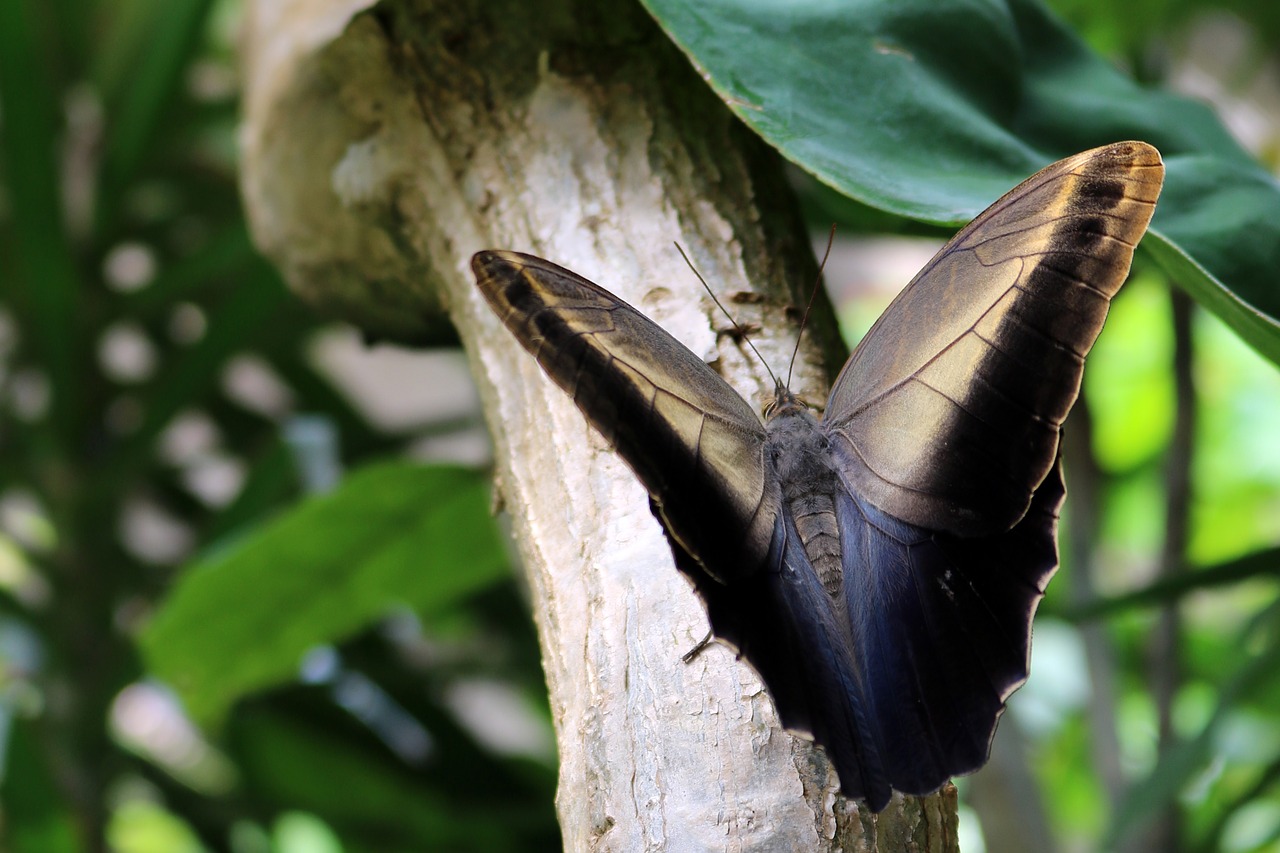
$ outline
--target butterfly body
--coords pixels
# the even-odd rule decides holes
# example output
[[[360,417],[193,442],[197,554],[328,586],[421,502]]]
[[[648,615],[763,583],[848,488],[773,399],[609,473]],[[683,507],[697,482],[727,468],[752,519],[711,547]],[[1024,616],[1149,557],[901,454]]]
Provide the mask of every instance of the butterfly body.
[[[838,594],[843,573],[835,499],[840,483],[831,459],[829,440],[816,419],[805,410],[783,410],[768,421],[766,449],[773,475],[779,483],[782,504],[794,522],[808,561],[823,589],[833,597]]]
[[[691,579],[705,602],[715,634],[753,664],[769,688],[785,727],[811,736],[827,748],[846,791],[866,799],[875,811],[885,807],[892,789],[918,794],[935,790],[948,778],[975,770],[985,762],[992,733],[1007,696],[1027,678],[1031,614],[1056,566],[1056,518],[1064,493],[1056,467],[1021,523],[1002,535],[968,540],[898,520],[857,495],[841,475],[833,438],[827,425],[781,388],[766,421],[765,459],[769,482],[777,484],[775,525],[762,561],[737,565],[728,584],[718,579],[673,537],[671,543],[678,567]]]
[[[704,601],[713,632],[759,671],[786,728],[814,737],[833,762],[845,793],[881,810],[893,791],[924,794],[984,764],[1004,701],[1027,679],[1032,615],[1057,564],[1056,527],[1064,490],[1057,456],[1062,423],[1078,392],[1084,361],[1149,220],[1164,174],[1158,151],[1133,141],[1092,150],[1053,164],[1014,189],[961,231],[899,295],[851,355],[832,388],[821,418],[781,385],[763,420],[714,371],[657,325],[598,285],[537,257],[502,251],[479,252],[472,263],[480,290],[507,327],[630,465],[649,492],[678,566]]]

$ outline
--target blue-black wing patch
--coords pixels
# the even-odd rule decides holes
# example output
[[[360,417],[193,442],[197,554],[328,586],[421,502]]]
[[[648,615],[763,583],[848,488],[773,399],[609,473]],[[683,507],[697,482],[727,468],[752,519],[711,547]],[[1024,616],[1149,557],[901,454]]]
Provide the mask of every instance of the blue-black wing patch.
[[[1025,518],[1006,533],[971,540],[921,529],[895,519],[845,492],[836,496],[844,559],[843,601],[834,599],[823,590],[785,510],[779,517],[765,568],[726,586],[714,579],[673,540],[678,567],[693,581],[706,605],[713,631],[752,665],[768,686],[784,726],[810,735],[826,749],[847,796],[863,798],[875,812],[885,808],[893,789],[910,794],[931,794],[953,776],[975,771],[986,761],[996,724],[1008,697],[1028,676],[1031,618],[1057,565],[1056,522],[1064,491],[1057,465],[1036,494]]]

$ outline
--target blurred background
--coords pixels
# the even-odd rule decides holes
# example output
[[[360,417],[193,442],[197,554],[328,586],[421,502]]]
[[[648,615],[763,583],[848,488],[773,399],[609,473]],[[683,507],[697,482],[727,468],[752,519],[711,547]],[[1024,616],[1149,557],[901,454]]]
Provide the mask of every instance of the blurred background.
[[[0,2],[0,822],[4,850],[234,851],[557,850],[555,749],[535,636],[504,533],[489,513],[489,447],[463,356],[447,336],[420,350],[366,342],[359,331],[308,310],[251,246],[237,193],[239,0],[48,2]],[[1066,447],[1068,488],[1085,499],[1067,507],[1063,567],[1036,619],[1033,678],[1012,700],[987,771],[961,781],[963,849],[1280,850],[1280,375],[1220,323],[1177,295],[1141,255],[1094,352]],[[1233,133],[1274,171],[1280,163],[1280,6],[1275,3],[1053,0],[1094,47],[1141,79],[1210,100]],[[843,223],[826,277],[851,343],[943,241],[943,232],[848,210],[799,174],[794,180],[821,242],[833,215]]]

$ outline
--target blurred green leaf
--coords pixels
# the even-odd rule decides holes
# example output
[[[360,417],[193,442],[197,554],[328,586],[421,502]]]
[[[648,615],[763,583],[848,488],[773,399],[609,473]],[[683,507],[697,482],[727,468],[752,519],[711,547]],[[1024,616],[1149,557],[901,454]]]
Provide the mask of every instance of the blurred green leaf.
[[[1094,420],[1093,449],[1099,463],[1110,473],[1128,473],[1157,461],[1167,444],[1173,428],[1173,381],[1169,370],[1173,347],[1167,282],[1162,275],[1137,273],[1131,277],[1114,300],[1106,322],[1105,334],[1100,336],[1090,356],[1084,380]]]
[[[1280,759],[1275,759],[1267,764],[1248,788],[1228,803],[1214,819],[1208,830],[1204,834],[1205,843],[1201,845],[1201,849],[1214,851],[1227,849],[1221,839],[1234,817],[1258,802],[1274,787],[1280,784]],[[1274,843],[1279,836],[1274,836],[1267,841]]]
[[[53,392],[52,413],[55,430],[65,442],[76,425],[76,352],[81,343],[76,331],[76,300],[82,288],[64,221],[56,157],[60,148],[61,132],[58,116],[60,94],[49,77],[43,49],[48,46],[34,22],[36,10],[30,0],[8,0],[0,4],[0,102],[3,106],[3,120],[0,124],[0,151],[7,195],[13,212],[5,224],[12,228],[15,268],[4,272],[6,291],[22,301],[25,336],[47,372]]]
[[[1195,5],[1185,0],[1134,0],[1121,4],[1101,3],[1096,0],[1048,0],[1048,5],[1104,55],[1126,57],[1141,53],[1154,34],[1184,21],[1187,11]]]
[[[455,802],[445,776],[416,772],[383,759],[325,724],[269,710],[253,709],[237,716],[230,734],[244,769],[247,786],[259,801],[287,803],[315,814],[341,833],[346,847],[379,851],[435,849],[489,851],[528,849],[508,807],[501,821],[485,819],[492,811],[491,801],[466,805]],[[544,825],[550,809],[541,812]]]
[[[207,16],[213,5],[212,0],[138,0],[129,14],[119,18],[124,25],[116,41],[130,49],[128,53],[109,56],[103,73],[108,111],[112,118],[107,136],[100,191],[101,204],[97,216],[99,229],[110,229],[112,219],[118,212],[119,193],[132,179],[157,138],[157,126],[164,120],[165,109],[185,79],[184,73],[195,57]]]
[[[1166,186],[1145,245],[1179,284],[1270,359],[1280,363],[1280,292],[1274,286],[1274,270],[1280,267],[1280,186],[1238,147],[1206,106],[1162,92],[1144,90],[1092,53],[1036,0],[933,2],[929,0],[814,0],[800,5],[783,0],[644,0],[647,7],[737,114],[789,159],[839,191],[873,207],[931,222],[957,224],[967,221],[1019,181],[1048,162],[1089,147],[1129,138],[1144,139],[1162,149],[1167,168]]]
[[[343,853],[343,846],[331,829],[315,816],[300,812],[288,812],[278,818],[273,828],[274,845],[280,853]]]
[[[36,745],[34,727],[25,721],[19,720],[12,724],[4,748],[0,753],[5,759],[3,776],[0,782],[0,800],[3,804],[3,821],[0,825],[0,848],[12,851],[40,851],[44,853],[76,853],[83,849],[77,836],[72,815],[54,784],[51,770]]]
[[[375,465],[351,474],[335,492],[306,501],[283,517],[242,538],[224,553],[212,554],[184,574],[142,637],[142,647],[153,672],[176,687],[195,719],[207,724],[216,723],[239,697],[263,687],[293,679],[303,654],[315,645],[342,640],[400,603],[428,612],[447,607],[509,573],[507,561],[488,508],[489,481],[486,475],[457,467],[415,465],[401,462]]]
[[[1197,447],[1194,462],[1195,504],[1189,554],[1192,563],[1209,565],[1280,542],[1280,453],[1276,453],[1276,437],[1280,419],[1280,371],[1261,358],[1212,315],[1201,314],[1195,327],[1196,359],[1194,376],[1197,395],[1196,429]]]
[[[1199,569],[1188,569],[1128,594],[1092,601],[1067,609],[1061,613],[1062,617],[1077,622],[1100,618],[1125,610],[1169,604],[1193,592],[1233,584],[1256,577],[1268,577],[1280,582],[1280,548],[1272,548],[1247,555],[1216,566]]]
[[[151,449],[153,441],[180,411],[200,398],[215,381],[228,360],[245,348],[246,344],[285,299],[287,294],[275,270],[257,255],[251,257],[242,278],[228,296],[209,312],[209,325],[200,341],[164,367],[155,383],[147,389],[144,402],[145,408],[142,424],[128,436],[110,460],[108,475],[99,478],[96,487],[103,493],[109,493],[120,484],[123,472],[134,469]]]
[[[179,817],[156,804],[140,800],[130,800],[120,805],[113,814],[108,831],[108,837],[114,853],[201,853],[205,850],[188,824]]]
[[[1213,752],[1213,739],[1220,724],[1229,713],[1253,693],[1274,680],[1280,669],[1280,644],[1271,641],[1259,654],[1249,657],[1221,685],[1211,719],[1199,730],[1196,736],[1165,751],[1159,757],[1158,763],[1146,777],[1130,787],[1123,801],[1116,807],[1103,844],[1104,849],[1116,849],[1125,839],[1130,838],[1149,820],[1173,803],[1178,794],[1204,769]],[[1269,625],[1273,632],[1280,605],[1273,603],[1243,631],[1239,646],[1248,648],[1248,635],[1262,625]]]

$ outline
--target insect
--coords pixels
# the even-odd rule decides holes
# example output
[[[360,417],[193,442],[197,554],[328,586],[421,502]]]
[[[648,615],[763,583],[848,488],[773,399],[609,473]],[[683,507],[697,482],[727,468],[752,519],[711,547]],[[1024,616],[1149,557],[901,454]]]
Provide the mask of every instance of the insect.
[[[853,352],[833,385],[821,418],[780,382],[762,419],[718,374],[656,324],[599,286],[543,259],[507,251],[481,251],[471,261],[479,288],[499,318],[628,463],[648,491],[681,571],[691,579],[707,610],[712,631],[757,669],[786,728],[812,736],[829,755],[845,793],[881,811],[894,791],[922,795],[984,765],[1004,702],[1028,677],[1032,616],[1058,563],[1056,529],[1064,491],[1059,459],[1060,428],[1078,394],[1085,360],[1151,218],[1164,176],[1160,154],[1144,142],[1124,142],[1088,151],[1050,165],[1002,197],[955,236],[895,299]]]

